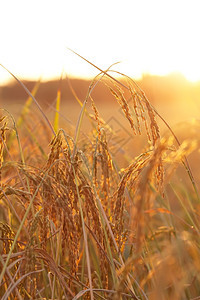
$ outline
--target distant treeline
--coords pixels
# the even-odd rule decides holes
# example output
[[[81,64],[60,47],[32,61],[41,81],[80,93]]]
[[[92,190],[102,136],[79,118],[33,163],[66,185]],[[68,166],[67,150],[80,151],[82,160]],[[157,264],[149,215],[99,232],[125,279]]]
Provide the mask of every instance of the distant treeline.
[[[163,102],[171,102],[179,100],[181,101],[193,99],[193,100],[199,100],[200,96],[200,82],[193,83],[188,81],[180,74],[171,74],[167,76],[155,76],[146,74],[148,75],[143,75],[142,79],[136,81],[139,86],[144,90],[151,103]],[[66,101],[73,101],[74,97],[70,85],[72,86],[74,91],[81,100],[85,99],[91,80],[78,79],[72,78],[69,85],[68,79],[58,80],[54,80],[46,82],[41,82],[37,93],[36,98],[43,104],[50,103],[54,101],[56,97],[57,91],[59,88],[61,91],[62,99]],[[10,83],[4,86],[0,86],[0,99],[1,103],[6,101],[14,100],[22,103],[27,97],[26,93],[16,81],[11,81]],[[94,89],[93,94],[95,101],[100,102],[107,102],[112,96],[107,87],[103,83],[99,83]],[[31,91],[37,82],[32,81],[23,81],[27,88]],[[126,79],[121,79],[125,83],[126,85]]]

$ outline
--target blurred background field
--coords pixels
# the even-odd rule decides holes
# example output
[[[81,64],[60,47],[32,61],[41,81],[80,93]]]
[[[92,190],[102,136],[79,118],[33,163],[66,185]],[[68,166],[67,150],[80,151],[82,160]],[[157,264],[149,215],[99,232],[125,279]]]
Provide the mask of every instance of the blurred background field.
[[[162,117],[166,120],[181,141],[195,139],[200,143],[200,81],[194,82],[190,82],[182,75],[178,73],[173,73],[167,76],[143,75],[142,79],[135,81],[143,90],[151,103]],[[50,120],[54,119],[56,108],[56,99],[58,88],[61,92],[61,98],[59,116],[60,126],[69,132],[69,134],[73,134],[75,129],[81,108],[80,104],[78,103],[73,94],[73,90],[78,98],[83,102],[86,96],[91,80],[87,79],[73,78],[74,77],[60,80],[53,80],[44,82],[40,82],[38,90],[35,97]],[[100,113],[100,117],[115,130],[118,136],[109,136],[109,143],[116,146],[114,152],[119,161],[124,157],[122,154],[126,153],[127,162],[123,160],[122,164],[126,163],[141,152],[148,141],[144,140],[144,135],[138,137],[133,135],[130,129],[127,120],[123,115],[122,111],[117,102],[103,82],[100,82],[92,92],[92,96]],[[8,84],[0,86],[0,102],[1,108],[7,109],[17,119],[20,115],[27,96],[25,92],[18,83],[11,80]],[[199,147],[188,157],[196,181],[199,186],[200,180],[199,168],[200,162],[200,158]],[[86,133],[90,131],[91,125],[86,115],[82,125],[82,133]],[[157,117],[158,124],[163,135],[169,135],[168,130],[162,121]],[[31,92],[36,83],[35,81],[23,81]],[[33,102],[30,110],[38,115],[38,110]],[[90,99],[86,107],[89,113],[92,113],[91,104]],[[121,82],[127,83],[121,79]]]
[[[183,75],[176,73],[165,76],[143,75],[142,79],[135,81],[143,90],[152,104],[167,121],[173,126],[181,122],[199,118],[200,104],[200,81],[195,82],[191,82],[185,79]],[[61,89],[62,100],[61,101],[62,112],[64,116],[74,123],[75,120],[80,108],[73,95],[67,79],[63,79],[61,83],[59,80],[54,80],[40,83],[36,98],[41,105],[46,111],[50,112],[54,110],[54,105],[58,88]],[[5,85],[0,84],[0,102],[1,106],[11,111],[16,117],[20,112],[22,107],[26,99],[27,95],[17,82],[12,81]],[[100,83],[93,92],[93,96],[98,107],[101,112],[110,116],[110,110],[117,106],[115,100],[104,85],[105,84]],[[86,80],[75,78],[71,78],[70,82],[78,97],[83,101],[87,93],[91,80]],[[30,91],[32,90],[36,82],[32,81],[23,81]]]

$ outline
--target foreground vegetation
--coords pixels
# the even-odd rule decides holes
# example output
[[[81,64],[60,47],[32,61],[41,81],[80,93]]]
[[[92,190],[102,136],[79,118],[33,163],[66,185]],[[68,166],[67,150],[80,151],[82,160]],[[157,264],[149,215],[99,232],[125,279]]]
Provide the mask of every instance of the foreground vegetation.
[[[82,107],[73,137],[68,135],[67,131],[59,128],[59,114],[60,90],[57,97],[57,110],[52,126],[34,97],[37,88],[32,92],[23,109],[20,117],[16,122],[9,113],[2,110],[0,144],[1,169],[0,207],[0,262],[1,267],[0,282],[0,299],[172,299],[197,299],[200,294],[200,243],[199,200],[198,193],[186,156],[196,148],[196,141],[185,141],[181,144],[168,126],[170,134],[168,138],[161,137],[157,121],[159,116],[142,91],[130,78],[126,78],[127,84],[121,84],[113,78],[104,78],[105,73],[101,73],[93,80],[83,103],[77,99]],[[148,139],[146,149],[130,161],[128,167],[120,168],[112,154],[114,145],[109,148],[107,140],[107,132],[114,131],[100,117],[92,95],[93,88],[102,80],[121,107],[134,135],[146,135]],[[175,179],[176,170],[179,164],[188,176],[188,188]],[[85,135],[81,135],[81,127],[84,113],[90,119],[93,129]],[[40,111],[37,115],[31,112],[31,106],[36,104]],[[90,115],[87,111],[87,105],[92,105],[94,113]]]

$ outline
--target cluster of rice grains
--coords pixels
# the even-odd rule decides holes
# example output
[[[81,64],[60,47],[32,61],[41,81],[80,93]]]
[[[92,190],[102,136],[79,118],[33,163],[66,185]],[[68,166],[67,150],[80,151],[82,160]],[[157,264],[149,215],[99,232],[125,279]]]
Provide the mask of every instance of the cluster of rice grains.
[[[141,135],[141,122],[143,122],[145,126],[146,132],[150,146],[150,150],[144,154],[141,155],[139,159],[135,158],[137,162],[130,165],[126,170],[130,178],[132,173],[133,173],[135,177],[135,173],[138,173],[138,169],[142,170],[146,163],[144,162],[148,162],[150,157],[154,156],[154,151],[159,148],[160,144],[160,137],[159,128],[157,124],[156,119],[155,113],[151,105],[148,100],[143,91],[138,91],[129,86],[130,95],[129,96],[129,101],[127,101],[121,88],[117,86],[117,92],[110,88],[112,93],[118,101],[123,111],[125,116],[129,122],[131,127],[133,130],[133,134],[137,134]],[[162,187],[163,181],[163,169],[161,155],[156,155],[160,158],[154,162],[154,170],[156,173],[156,185],[160,187],[160,192]]]
[[[172,141],[161,140],[154,110],[143,92],[138,87],[134,88],[128,80],[128,97],[124,92],[119,84],[107,81],[106,84],[118,102],[132,130],[132,135],[141,134],[145,129],[149,144],[149,148],[131,161],[127,168],[119,171],[114,163],[107,144],[106,125],[100,117],[95,103],[90,95],[94,115],[93,119],[97,124],[96,128],[84,144],[77,143],[61,129],[57,133],[52,140],[50,146],[50,152],[46,160],[44,154],[37,165],[37,159],[31,160],[31,153],[23,159],[21,152],[19,162],[10,164],[10,175],[7,166],[3,164],[3,150],[6,142],[5,138],[6,122],[1,128],[0,152],[1,158],[1,172],[5,169],[4,176],[10,177],[1,187],[0,199],[3,199],[3,208],[8,211],[9,217],[4,217],[0,228],[1,238],[1,263],[4,268],[1,274],[0,296],[5,299],[14,297],[32,299],[50,298],[59,299],[131,299],[147,299],[154,287],[153,274],[154,266],[148,254],[147,240],[152,240],[154,230],[159,226],[159,218],[154,220],[155,224],[150,227],[150,212],[157,210],[156,199],[164,199],[164,172],[163,159],[171,162],[184,159],[172,146]],[[158,234],[174,235],[173,228],[160,227]],[[10,147],[7,160],[12,157],[12,147]],[[9,229],[11,225],[17,233],[15,239],[13,231]],[[163,284],[162,288],[167,290],[167,286]],[[166,212],[166,210],[160,208],[160,212]]]

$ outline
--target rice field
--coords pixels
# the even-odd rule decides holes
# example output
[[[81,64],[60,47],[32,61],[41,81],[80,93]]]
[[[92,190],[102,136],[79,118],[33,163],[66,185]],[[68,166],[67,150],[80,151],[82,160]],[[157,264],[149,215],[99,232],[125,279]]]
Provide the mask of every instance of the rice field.
[[[124,75],[123,84],[108,72],[101,72],[88,86],[88,92],[83,103],[72,91],[81,108],[73,131],[60,126],[60,106],[62,99],[58,89],[54,115],[50,120],[35,99],[37,87],[31,92],[16,78],[28,94],[28,98],[17,121],[9,112],[2,109],[0,123],[0,267],[0,299],[112,299],[116,300],[135,299],[192,299],[200,299],[200,227],[199,216],[200,200],[197,186],[187,156],[198,149],[198,142],[196,138],[180,141],[169,125],[152,105],[142,89],[130,78]],[[97,107],[93,93],[99,82],[103,83],[118,104],[133,137],[142,137],[145,142],[141,151],[137,156],[123,152],[123,144],[110,142],[109,136],[120,138],[114,127],[104,120]],[[159,126],[161,121],[169,134],[162,135]],[[85,119],[90,123],[90,131],[84,128]],[[186,181],[179,181],[180,170]]]

